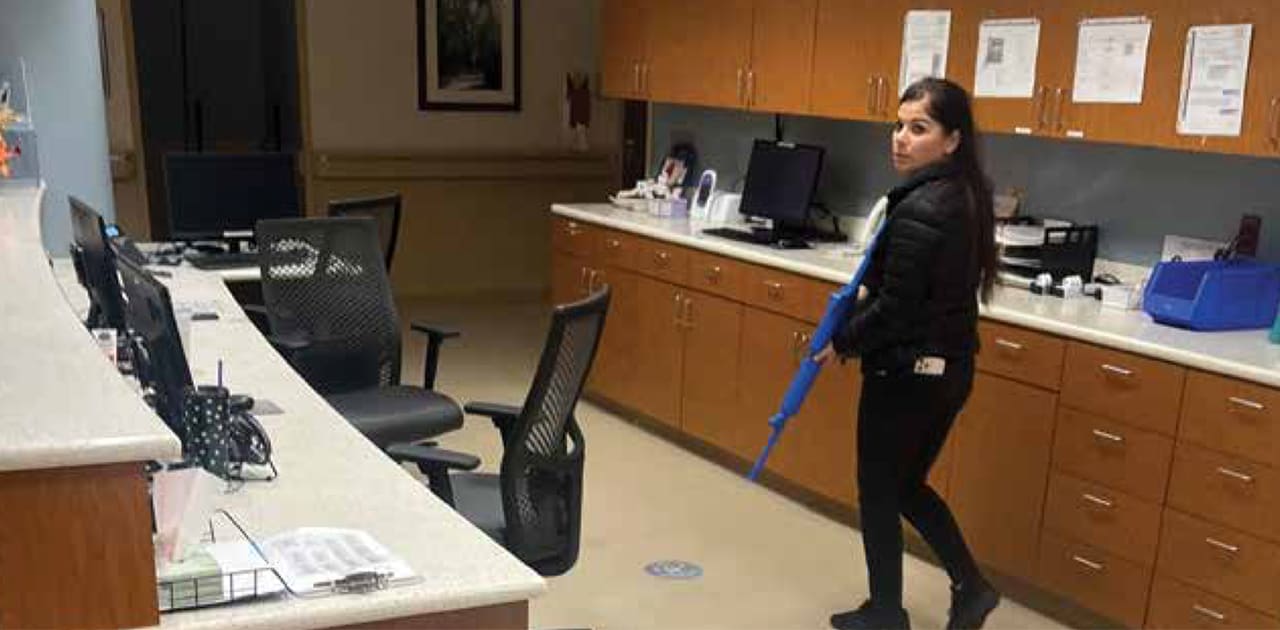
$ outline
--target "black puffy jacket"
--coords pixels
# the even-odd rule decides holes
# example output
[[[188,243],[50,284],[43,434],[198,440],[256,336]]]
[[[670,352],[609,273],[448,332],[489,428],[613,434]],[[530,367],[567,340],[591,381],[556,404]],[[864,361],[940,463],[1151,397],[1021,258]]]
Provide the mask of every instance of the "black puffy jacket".
[[[978,289],[980,281],[976,214],[967,187],[949,161],[921,169],[889,193],[885,224],[863,281],[869,293],[852,311],[847,322],[837,330],[832,343],[842,357],[861,356],[864,370],[898,369],[911,364],[920,356],[939,356],[951,359],[970,358],[977,350]]]

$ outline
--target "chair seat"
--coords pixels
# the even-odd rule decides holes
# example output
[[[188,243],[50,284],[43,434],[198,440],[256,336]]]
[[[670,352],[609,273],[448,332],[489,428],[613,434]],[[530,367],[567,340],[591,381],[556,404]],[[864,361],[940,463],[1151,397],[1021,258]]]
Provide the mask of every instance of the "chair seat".
[[[400,385],[326,395],[326,400],[367,438],[381,449],[395,443],[415,442],[462,428],[463,416],[460,407],[451,398],[437,392],[417,387]]]
[[[493,474],[469,473],[458,473],[450,475],[450,481],[453,489],[455,510],[496,542],[504,545],[505,531],[506,526],[501,497],[500,476]]]

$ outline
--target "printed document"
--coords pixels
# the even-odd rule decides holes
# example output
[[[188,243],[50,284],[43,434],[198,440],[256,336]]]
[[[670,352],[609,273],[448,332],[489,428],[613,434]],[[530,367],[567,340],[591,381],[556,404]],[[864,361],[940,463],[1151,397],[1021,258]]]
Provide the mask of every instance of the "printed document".
[[[907,12],[904,23],[904,32],[900,65],[899,88],[900,96],[910,84],[922,78],[929,77],[945,78],[949,41],[951,14],[950,10],[913,10]]]
[[[984,20],[980,26],[976,65],[974,95],[980,97],[1007,98],[1029,98],[1033,96],[1041,24],[1037,18],[1022,19]]]
[[[1177,127],[1178,133],[1186,135],[1225,136],[1239,136],[1241,132],[1252,32],[1252,24],[1194,26],[1189,29],[1186,42]]]
[[[266,539],[261,546],[266,558],[295,593],[303,594],[329,591],[333,582],[356,573],[372,571],[389,575],[389,581],[393,583],[415,577],[414,571],[402,560],[396,557],[367,533],[359,530],[328,528],[300,528]]]
[[[1078,34],[1077,55],[1073,91],[1073,103],[1105,103],[1138,104],[1142,102],[1142,97],[1151,24],[1146,17],[1129,17],[1125,18],[1089,19],[1080,22]]]

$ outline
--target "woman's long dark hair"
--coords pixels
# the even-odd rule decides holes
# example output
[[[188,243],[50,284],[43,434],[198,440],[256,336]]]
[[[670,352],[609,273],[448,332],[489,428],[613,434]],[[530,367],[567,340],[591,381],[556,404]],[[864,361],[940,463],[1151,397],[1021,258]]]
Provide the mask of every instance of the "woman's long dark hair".
[[[982,168],[977,143],[977,130],[973,118],[970,97],[962,87],[946,79],[926,78],[909,85],[899,103],[925,101],[928,115],[942,126],[947,135],[957,130],[960,135],[959,145],[949,158],[958,169],[968,191],[970,211],[976,216],[976,252],[980,275],[981,299],[985,304],[990,299],[996,273],[996,252],[994,238],[993,185]]]

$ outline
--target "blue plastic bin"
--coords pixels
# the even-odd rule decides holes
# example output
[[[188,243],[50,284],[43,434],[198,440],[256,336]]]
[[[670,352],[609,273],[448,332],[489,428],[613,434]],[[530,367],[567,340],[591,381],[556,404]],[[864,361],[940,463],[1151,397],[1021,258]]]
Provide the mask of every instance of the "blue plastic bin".
[[[1157,265],[1145,290],[1143,308],[1156,322],[1196,330],[1217,330],[1267,328],[1274,322],[1280,300],[1280,266],[1248,260],[1163,262]]]

